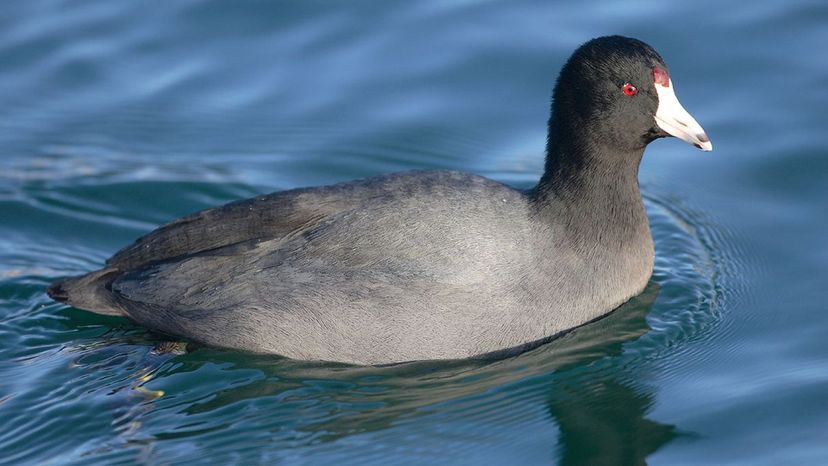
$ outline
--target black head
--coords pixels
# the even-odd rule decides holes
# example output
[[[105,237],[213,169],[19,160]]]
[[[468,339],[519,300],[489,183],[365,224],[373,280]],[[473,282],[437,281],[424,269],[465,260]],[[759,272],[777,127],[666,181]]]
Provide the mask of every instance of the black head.
[[[671,135],[679,137],[705,150],[711,150],[712,146],[700,126],[681,106],[675,96],[666,63],[652,47],[638,40],[620,36],[608,36],[591,40],[577,49],[565,64],[555,85],[550,123],[550,155],[557,146],[575,144],[582,150],[597,150],[603,153],[640,153],[648,143],[657,138]]]

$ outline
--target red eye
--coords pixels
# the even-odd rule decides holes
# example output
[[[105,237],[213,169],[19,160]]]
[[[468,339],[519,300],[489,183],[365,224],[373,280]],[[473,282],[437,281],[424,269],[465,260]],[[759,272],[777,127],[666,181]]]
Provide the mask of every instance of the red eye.
[[[637,92],[637,88],[631,84],[626,82],[623,86],[623,92],[628,96],[633,96],[638,93]]]

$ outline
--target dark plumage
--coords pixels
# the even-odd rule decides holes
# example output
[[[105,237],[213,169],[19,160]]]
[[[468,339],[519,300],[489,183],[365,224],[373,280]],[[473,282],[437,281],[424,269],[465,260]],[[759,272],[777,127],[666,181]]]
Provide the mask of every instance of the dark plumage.
[[[123,315],[155,331],[210,345],[309,359],[378,365],[413,360],[462,358],[515,353],[604,315],[645,289],[653,268],[653,245],[637,181],[638,166],[647,143],[672,133],[709,151],[709,139],[675,99],[664,62],[654,50],[638,40],[615,36],[595,39],[581,46],[565,64],[554,90],[545,172],[535,189],[520,191],[475,175],[449,171],[423,171],[389,175],[325,187],[298,189],[261,196],[192,214],[153,231],[112,256],[101,270],[52,284],[50,297],[97,313]]]

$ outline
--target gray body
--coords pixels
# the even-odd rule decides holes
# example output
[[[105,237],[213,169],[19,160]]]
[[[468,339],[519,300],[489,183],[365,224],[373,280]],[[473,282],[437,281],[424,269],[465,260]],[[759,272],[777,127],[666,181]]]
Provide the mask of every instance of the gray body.
[[[154,231],[113,256],[103,270],[63,283],[70,304],[101,313],[122,314],[156,331],[211,345],[298,358],[362,364],[384,364],[415,360],[465,358],[522,349],[600,317],[643,290],[652,272],[653,248],[639,189],[599,191],[600,199],[585,199],[579,191],[547,201],[536,199],[537,193],[520,191],[481,177],[452,171],[397,174],[326,187],[280,192],[197,213]],[[586,201],[594,208],[586,212],[578,206]]]
[[[534,189],[524,192],[475,175],[443,171],[401,173],[329,186],[280,192],[196,213],[155,230],[111,257],[102,270],[53,284],[47,291],[53,298],[97,313],[123,315],[156,331],[210,345],[305,359],[364,364],[385,364],[416,360],[489,357],[519,352],[607,314],[644,289],[653,271],[653,243],[636,176],[646,145],[657,138],[676,135],[706,151],[713,148],[705,133],[677,101],[665,63],[651,47],[635,39],[613,36],[591,40],[577,49],[564,66],[554,88],[544,174]]]

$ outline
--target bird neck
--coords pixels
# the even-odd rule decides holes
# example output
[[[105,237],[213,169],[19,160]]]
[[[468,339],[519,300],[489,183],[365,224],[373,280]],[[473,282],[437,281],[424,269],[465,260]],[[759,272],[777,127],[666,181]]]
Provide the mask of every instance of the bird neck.
[[[615,147],[595,141],[595,133],[586,128],[582,131],[564,131],[551,123],[544,174],[531,194],[539,216],[545,217],[549,222],[564,226],[572,235],[587,242],[612,240],[616,244],[623,243],[645,234],[646,238],[650,238],[647,219],[640,193],[638,179],[638,171],[644,148],[620,151]]]

